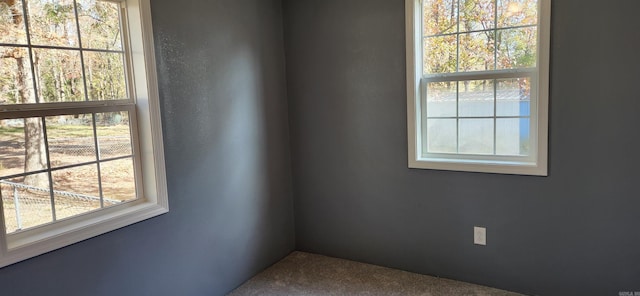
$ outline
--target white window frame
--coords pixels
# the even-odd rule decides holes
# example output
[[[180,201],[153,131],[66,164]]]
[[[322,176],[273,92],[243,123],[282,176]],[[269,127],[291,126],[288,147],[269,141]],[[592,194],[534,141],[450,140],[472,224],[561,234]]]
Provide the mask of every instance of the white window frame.
[[[422,119],[425,108],[423,94],[424,84],[426,79],[423,74],[422,0],[406,0],[406,30],[407,88],[408,164],[409,168],[511,174],[547,176],[548,172],[547,168],[548,148],[548,118],[550,31],[551,0],[538,0],[538,23],[537,68],[525,70],[536,76],[532,84],[532,93],[537,93],[537,99],[531,103],[531,132],[536,143],[530,156],[521,156],[508,157],[496,155],[480,155],[427,153],[422,151],[423,143]],[[508,71],[498,71],[458,73],[428,77],[433,81],[448,76],[445,80],[457,75],[462,80],[489,79],[505,77],[495,75],[519,75],[518,70]]]
[[[128,79],[132,85],[129,88],[135,103],[127,107],[137,119],[137,127],[132,127],[132,134],[134,150],[141,164],[138,168],[141,172],[142,178],[139,182],[141,188],[137,189],[138,196],[136,200],[30,229],[14,233],[5,234],[4,210],[0,207],[0,268],[8,265],[39,255],[163,214],[169,211],[159,102],[156,66],[153,43],[150,0],[125,0],[119,1],[105,0],[122,4],[126,11],[123,24],[123,39],[128,56]],[[64,103],[52,105],[51,110],[42,110],[42,105],[0,106],[0,111],[5,112],[46,114],[54,109],[60,110]],[[90,110],[109,110],[115,108],[123,109],[123,103],[102,101],[89,106]]]

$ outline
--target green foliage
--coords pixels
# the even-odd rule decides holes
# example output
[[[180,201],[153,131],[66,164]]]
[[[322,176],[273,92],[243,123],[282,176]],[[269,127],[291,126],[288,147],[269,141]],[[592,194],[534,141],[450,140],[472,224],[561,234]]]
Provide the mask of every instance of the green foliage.
[[[46,3],[44,6],[45,16],[47,20],[51,23],[58,25],[63,24],[67,22],[67,15],[73,11],[73,4],[68,4],[66,5],[56,2],[52,3]]]

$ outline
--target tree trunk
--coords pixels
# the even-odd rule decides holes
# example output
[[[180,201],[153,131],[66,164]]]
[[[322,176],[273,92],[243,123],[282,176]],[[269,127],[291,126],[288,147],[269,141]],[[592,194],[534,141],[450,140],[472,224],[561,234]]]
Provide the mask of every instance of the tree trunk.
[[[57,88],[58,92],[59,102],[66,102],[67,98],[65,89],[66,83],[64,75],[64,71],[62,67],[62,65],[61,64],[58,68],[57,78],[58,82],[58,86]]]
[[[25,147],[25,158],[24,171],[29,172],[46,169],[46,157],[42,121],[38,118],[24,118]],[[25,68],[30,66],[25,59],[24,53],[17,49],[9,55],[4,56],[3,58],[13,58],[16,62],[17,68],[17,72],[15,76],[18,93],[18,99],[16,103],[23,104],[31,104],[36,103],[34,95],[30,94],[31,90],[27,85],[29,78]],[[24,184],[37,187],[48,188],[48,177],[44,174],[30,175],[25,177]],[[15,8],[16,0],[1,0],[11,8],[13,25],[17,27],[21,26],[23,21],[21,12]]]
[[[25,171],[31,171],[46,169],[45,147],[42,129],[42,121],[38,118],[24,118],[25,134]],[[24,180],[24,184],[36,187],[48,189],[48,178],[46,174],[36,174],[32,175],[28,175]]]
[[[85,65],[87,65],[87,71],[88,79],[87,84],[88,82],[88,87],[87,91],[88,91],[87,97],[91,100],[95,98],[95,90],[93,80],[93,66],[91,62],[89,62]]]
[[[43,130],[42,122],[40,118],[24,118],[25,145],[25,164],[24,168],[26,172],[41,170],[46,168],[46,157]],[[29,93],[29,89],[26,84],[27,78],[27,74],[24,69],[25,67],[24,57],[15,58],[17,65],[17,84],[21,99],[21,103],[36,103],[34,98]],[[44,188],[48,188],[48,177],[43,174],[25,176],[24,184],[36,187]]]

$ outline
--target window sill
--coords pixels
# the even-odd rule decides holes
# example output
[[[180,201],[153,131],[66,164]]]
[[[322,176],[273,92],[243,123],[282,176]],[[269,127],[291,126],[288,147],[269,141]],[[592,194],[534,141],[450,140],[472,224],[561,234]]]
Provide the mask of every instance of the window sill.
[[[504,161],[486,161],[458,159],[438,158],[420,158],[418,159],[411,159],[408,164],[409,168],[420,169],[429,169],[454,171],[473,172],[518,175],[547,176],[547,167],[538,165],[534,162]]]

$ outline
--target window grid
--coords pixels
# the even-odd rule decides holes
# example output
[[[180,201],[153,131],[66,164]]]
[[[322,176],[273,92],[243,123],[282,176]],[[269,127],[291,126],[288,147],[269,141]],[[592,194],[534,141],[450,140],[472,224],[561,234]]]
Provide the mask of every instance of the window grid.
[[[93,140],[95,148],[95,157],[98,162],[96,166],[98,178],[98,184],[100,204],[100,208],[104,208],[104,197],[102,185],[102,180],[100,160],[101,155],[100,151],[100,147],[98,139],[97,126],[96,117],[95,113],[92,113],[92,124],[93,136],[94,134]],[[86,81],[85,84],[86,86]]]
[[[498,119],[527,119],[531,120],[532,116],[497,116],[497,105],[498,101],[497,92],[498,79],[503,78],[508,78],[503,76],[512,76],[516,78],[528,78],[533,82],[536,70],[536,68],[515,68],[498,70],[498,31],[505,31],[513,29],[537,28],[539,23],[525,25],[498,27],[498,0],[493,0],[494,10],[493,23],[494,27],[489,29],[473,30],[461,32],[460,27],[460,0],[456,0],[456,32],[427,35],[421,34],[423,40],[435,37],[456,36],[456,72],[452,73],[426,73],[423,70],[423,78],[420,83],[426,83],[434,81],[447,81],[456,82],[456,116],[428,116],[426,111],[424,114],[425,121],[432,119],[456,119],[456,154],[460,154],[460,119],[492,119],[493,123],[493,150],[491,155],[498,156],[509,156],[497,153],[497,123]],[[467,81],[471,81],[467,77],[471,75],[476,75],[480,72],[485,72],[493,74],[487,76],[497,76],[492,79],[493,83],[493,116],[460,116],[460,82]],[[493,42],[493,70],[475,71],[461,71],[460,66],[460,34],[482,33],[483,32],[493,32],[494,39]],[[422,104],[427,107],[427,97],[424,95]],[[431,152],[427,147],[427,153],[446,154],[450,153],[435,152]],[[425,135],[424,139],[428,139],[428,129],[425,129]],[[521,75],[520,73],[530,74],[528,75]],[[428,59],[425,55],[422,59]],[[499,75],[503,73],[511,75]],[[422,24],[420,28],[425,27]],[[533,97],[530,102],[533,103]]]
[[[79,162],[75,164],[72,164],[61,166],[32,171],[0,177],[0,181],[3,180],[8,180],[37,174],[46,173],[49,171],[55,172],[56,171],[74,168],[93,164],[97,164],[98,162],[103,163],[119,160],[126,159],[134,157],[134,154],[125,155],[114,157],[101,159],[97,161]]]
[[[446,33],[427,35],[423,35],[423,39],[424,38],[443,37],[456,35],[463,34],[479,33],[497,31],[515,29],[517,29],[534,28],[538,26],[535,24],[529,24],[529,25],[507,26],[497,28],[473,30],[465,31],[450,33]]]
[[[47,174],[49,185],[49,194],[51,209],[52,219],[49,223],[45,223],[38,226],[52,223],[58,221],[56,211],[56,204],[55,197],[56,191],[54,187],[54,183],[53,172],[71,169],[91,165],[95,165],[97,170],[99,195],[99,199],[100,205],[99,209],[105,208],[104,203],[105,199],[102,184],[102,177],[101,168],[102,164],[114,161],[126,159],[134,159],[134,154],[127,154],[115,157],[102,158],[98,138],[96,114],[101,112],[91,112],[91,116],[93,139],[96,160],[92,161],[88,161],[53,167],[51,160],[50,143],[47,131],[47,123],[46,116],[32,117],[30,118],[37,118],[42,124],[43,139],[45,148],[46,168],[41,170],[30,171],[22,173],[9,175],[0,177],[0,181],[7,180],[45,173]],[[78,193],[73,194],[91,197],[93,196]],[[90,113],[78,112],[77,114],[88,114]],[[129,116],[129,120],[133,120],[133,116]],[[129,113],[129,111],[123,109],[122,111]],[[18,229],[19,232],[26,229]],[[130,148],[133,152],[133,147]],[[131,128],[131,124],[128,126]],[[131,130],[128,132],[131,134]]]
[[[493,155],[497,155],[497,95],[497,81],[495,78],[493,81],[493,106],[494,110],[493,111],[494,116],[493,121]],[[498,16],[498,0],[494,0],[494,32],[493,30],[494,36],[494,70],[498,69],[498,60],[497,56],[498,48],[497,44]]]
[[[88,52],[112,53],[118,53],[123,54],[126,52],[122,50],[99,49],[93,48],[66,47],[64,46],[40,45],[33,45],[13,43],[0,43],[0,46],[5,47],[33,48],[36,49],[47,49],[68,50],[72,50]]]
[[[41,122],[45,148],[45,153],[47,169],[47,175],[49,182],[49,194],[51,207],[52,217],[52,222],[58,221],[57,220],[55,202],[54,188],[53,183],[54,182],[51,170],[51,162],[50,157],[48,136],[46,122],[45,117],[40,117],[39,119]],[[26,140],[26,134],[25,136],[25,142]]]
[[[31,72],[31,82],[35,103],[21,103],[0,105],[0,120],[36,118],[40,121],[42,128],[46,168],[41,170],[37,170],[4,176],[0,177],[0,181],[40,174],[46,174],[49,183],[48,187],[52,221],[31,227],[38,227],[59,221],[56,211],[56,191],[54,187],[54,172],[86,166],[95,165],[98,185],[99,201],[100,206],[97,210],[105,208],[105,200],[103,186],[102,164],[125,159],[132,159],[136,194],[133,199],[125,202],[138,200],[141,180],[139,175],[140,163],[136,158],[138,141],[133,130],[137,127],[135,112],[135,104],[130,94],[131,88],[128,46],[126,34],[123,30],[126,20],[126,15],[120,7],[118,11],[118,19],[120,34],[121,50],[93,48],[84,48],[78,12],[78,1],[73,0],[73,19],[77,32],[78,46],[34,45],[32,41],[30,25],[31,18],[26,0],[20,0],[22,5],[23,22],[26,39],[26,44],[14,43],[0,43],[0,48],[5,47],[25,48],[29,56],[29,65]],[[49,103],[43,102],[38,91],[40,87],[34,60],[34,49],[75,51],[79,53],[80,59],[80,69],[84,93],[84,101],[66,101]],[[46,120],[47,116],[70,115],[78,115],[81,114],[91,115],[92,128],[92,142],[95,148],[95,160],[53,167],[51,161],[50,144]],[[85,61],[85,52],[121,54],[123,65],[125,84],[125,98],[108,99],[108,101],[90,100]],[[104,158],[100,154],[100,144],[98,138],[96,113],[124,112],[128,114],[130,154]],[[79,192],[78,196],[91,196]],[[26,229],[18,229],[15,233],[20,232]],[[69,217],[74,217],[81,214],[75,214]]]
[[[77,32],[78,42],[78,47],[66,46],[38,45],[33,45],[31,40],[30,27],[29,23],[31,18],[27,6],[26,0],[20,0],[22,4],[23,22],[25,28],[26,40],[26,44],[12,43],[0,43],[0,47],[11,47],[24,48],[28,49],[30,66],[35,100],[37,104],[40,103],[38,79],[35,68],[33,49],[63,50],[76,51],[80,53],[80,63],[84,92],[85,102],[89,102],[89,96],[84,56],[84,52],[109,53],[123,54],[123,70],[127,69],[126,61],[127,59],[123,44],[124,40],[121,37],[121,44],[122,50],[115,50],[91,48],[83,48],[81,31],[76,0],[73,0],[74,21]],[[120,29],[122,31],[123,14],[120,8],[118,14]],[[120,99],[130,99],[131,96],[127,93],[125,98]],[[125,70],[125,81],[127,81],[127,71]],[[129,86],[124,89],[129,93]]]
[[[74,16],[77,32],[80,57],[81,67],[81,71],[83,78],[83,85],[84,91],[85,101],[89,101],[89,97],[87,83],[84,54],[82,50],[82,42],[81,31],[78,17],[77,2],[73,0],[73,4]],[[94,122],[96,117],[92,115]],[[95,132],[94,135],[95,138]]]
[[[32,80],[34,91],[34,95],[36,103],[40,103],[39,95],[38,95],[36,79],[36,74],[34,62],[34,56],[33,56],[31,40],[30,35],[29,20],[26,2],[25,0],[21,0],[22,5],[23,15],[26,37],[27,44],[29,48],[28,53],[29,51],[29,59],[31,71]]]
[[[459,82],[456,81],[456,154],[460,154],[460,148],[459,150],[460,144],[460,122],[459,115],[460,111],[459,108],[460,104],[459,99],[460,101],[459,94],[460,96],[459,86]],[[457,5],[456,7],[457,11],[456,15],[457,19],[457,23],[456,28],[457,28],[456,37],[456,72],[458,72],[460,67],[460,33],[460,0],[457,0]],[[424,106],[427,106],[426,102]],[[426,136],[425,139],[429,139]]]
[[[516,29],[537,28],[539,20],[536,24],[532,24],[498,27],[498,0],[493,0],[494,10],[494,21],[493,19],[494,28],[476,30],[462,31],[460,29],[460,0],[457,0],[456,27],[456,32],[427,35],[421,34],[423,40],[436,37],[456,36],[456,71],[452,73],[451,72],[433,73],[426,73],[426,68],[423,72],[423,77],[426,77],[434,75],[444,75],[456,73],[465,73],[482,72],[480,71],[460,71],[460,35],[467,34],[489,32],[494,32],[494,48],[493,52],[494,56],[494,70],[484,70],[487,71],[493,71],[498,70],[498,61],[497,57],[498,53],[498,32]],[[510,70],[523,69],[521,68],[506,69]],[[421,1],[422,5],[424,5],[424,1]],[[425,55],[423,59],[428,59]]]
[[[497,95],[498,79],[493,79],[493,116],[460,116],[459,107],[460,109],[460,83],[464,81],[456,81],[456,116],[434,116],[424,115],[424,117],[427,121],[430,119],[456,119],[456,154],[460,154],[460,120],[473,119],[493,119],[493,153],[490,155],[503,155],[497,153],[497,119],[527,119],[531,120],[531,115],[526,116],[520,115],[519,116],[515,115],[508,116],[504,115],[498,115],[497,108],[498,99]],[[427,107],[427,98],[425,95],[423,103]],[[436,152],[432,152],[427,150],[428,153],[433,153],[446,154],[448,153]],[[528,76],[524,76],[520,78],[528,78],[532,80],[532,77]]]

